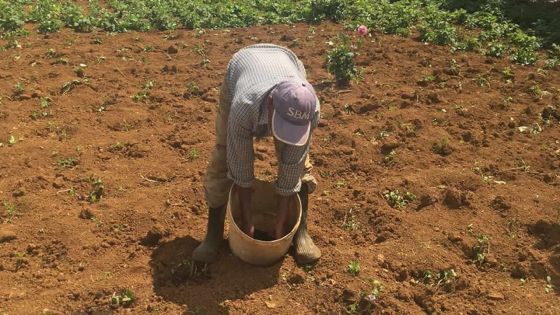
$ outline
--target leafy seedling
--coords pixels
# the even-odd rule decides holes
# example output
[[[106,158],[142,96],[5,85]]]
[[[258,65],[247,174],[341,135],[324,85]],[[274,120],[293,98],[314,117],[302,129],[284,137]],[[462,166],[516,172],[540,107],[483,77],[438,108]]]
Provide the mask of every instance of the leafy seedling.
[[[10,135],[7,142],[9,146],[11,146],[15,144],[16,144],[17,140],[16,139],[13,135]]]
[[[63,85],[60,90],[60,93],[63,94],[69,93],[71,91],[76,87],[84,83],[80,80],[74,79],[76,80],[69,81],[63,84]]]
[[[188,156],[188,160],[191,161],[198,159],[200,156],[200,151],[196,148],[191,148],[189,151]]]
[[[98,202],[100,200],[104,193],[104,185],[101,179],[99,178],[95,178],[91,177],[90,180],[91,188],[90,192],[88,196],[88,201],[92,203]]]
[[[78,160],[72,157],[62,158],[61,156],[56,162],[57,166],[61,169],[69,169],[75,167],[77,164],[78,166]]]
[[[15,216],[15,215],[17,211],[16,205],[7,201],[4,201],[3,204],[4,210],[5,208],[5,213],[9,221],[10,220]]]
[[[347,230],[350,231],[358,230],[360,228],[360,224],[353,213],[353,209],[350,209],[345,215],[343,220],[342,227]]]
[[[171,269],[171,273],[172,281],[176,284],[182,283],[188,280],[192,279],[205,278],[209,276],[209,272],[208,265],[204,263],[198,263],[190,259],[185,259],[176,265]]]
[[[24,93],[25,89],[25,84],[21,82],[17,82],[14,86],[13,95],[14,97],[18,97],[22,95]]]
[[[136,299],[135,295],[133,291],[129,289],[124,290],[118,294],[115,291],[111,297],[111,306],[114,308],[124,307],[126,308],[132,306]]]
[[[490,239],[487,235],[481,234],[475,239],[477,239],[477,243],[473,246],[472,250],[473,254],[473,258],[474,262],[480,265],[482,265],[486,260],[486,255],[489,253]]]
[[[402,208],[406,207],[409,203],[414,201],[415,199],[416,201],[416,196],[412,193],[407,191],[403,195],[397,188],[396,190],[385,192],[384,196],[388,203],[392,208]]]
[[[347,272],[351,275],[353,276],[357,276],[360,272],[361,268],[359,262],[360,261],[355,260],[353,261],[351,261],[347,267]]]

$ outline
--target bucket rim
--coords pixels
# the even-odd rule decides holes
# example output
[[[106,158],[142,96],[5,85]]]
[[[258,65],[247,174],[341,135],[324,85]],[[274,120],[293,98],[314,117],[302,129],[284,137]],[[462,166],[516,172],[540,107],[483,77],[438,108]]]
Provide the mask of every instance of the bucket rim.
[[[231,185],[229,193],[227,207],[228,218],[236,231],[236,234],[240,235],[247,241],[252,242],[258,245],[264,245],[269,246],[273,244],[282,242],[289,238],[293,237],[300,225],[301,221],[302,213],[302,209],[301,200],[298,193],[296,193],[298,216],[296,221],[292,229],[285,235],[281,238],[269,241],[259,240],[251,237],[244,233],[239,227],[235,221],[233,217],[231,202],[232,200],[233,185]]]

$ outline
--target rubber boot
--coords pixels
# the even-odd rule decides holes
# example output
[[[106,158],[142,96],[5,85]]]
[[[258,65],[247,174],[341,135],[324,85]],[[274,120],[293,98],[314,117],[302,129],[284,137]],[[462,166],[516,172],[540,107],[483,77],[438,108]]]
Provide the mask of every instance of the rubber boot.
[[[295,252],[295,259],[297,263],[301,265],[313,263],[317,261],[321,257],[321,253],[320,249],[316,246],[311,238],[308,233],[307,228],[308,200],[308,189],[307,185],[303,184],[299,193],[298,193],[301,201],[302,207],[302,216],[301,220],[300,225],[294,237],[293,244]]]
[[[207,227],[207,233],[204,240],[202,242],[193,252],[192,257],[193,260],[198,262],[211,263],[215,261],[221,244],[222,244],[223,238],[225,214],[225,205],[218,208],[209,208],[209,215]]]

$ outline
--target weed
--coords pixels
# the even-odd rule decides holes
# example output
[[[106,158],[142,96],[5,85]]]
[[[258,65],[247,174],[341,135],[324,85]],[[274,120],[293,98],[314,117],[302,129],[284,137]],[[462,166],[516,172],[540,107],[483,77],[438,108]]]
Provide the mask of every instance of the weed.
[[[532,95],[535,100],[539,100],[543,98],[544,92],[538,84],[530,87],[529,90],[530,94]]]
[[[84,64],[79,64],[78,66],[73,69],[73,70],[77,77],[83,78],[85,75],[85,68],[88,66]]]
[[[185,84],[186,91],[183,96],[185,97],[183,98],[189,98],[193,96],[201,95],[202,91],[201,90],[197,83],[194,81],[189,81],[189,82]]]
[[[3,208],[4,206],[5,213],[8,218],[8,220],[11,220],[15,215],[17,211],[16,205],[12,203],[7,201],[4,201],[3,204]]]
[[[61,140],[67,137],[68,136],[68,132],[67,128],[63,126],[63,127],[58,126],[54,123],[49,121],[48,124],[48,126],[49,132],[54,133],[57,135],[59,140]]]
[[[361,268],[358,260],[352,260],[347,267],[347,271],[350,275],[355,276],[357,276],[360,272]]]
[[[143,102],[149,98],[149,91],[155,86],[155,82],[150,80],[144,84],[144,85],[142,90],[132,96],[131,97],[134,102]]]
[[[208,265],[204,263],[198,263],[189,259],[185,259],[176,265],[171,268],[171,273],[173,281],[177,283],[192,279],[207,277],[209,273]]]
[[[353,209],[350,209],[345,215],[343,220],[342,227],[347,230],[350,231],[358,230],[360,228],[360,224],[358,220],[356,218],[353,213]]]
[[[61,94],[65,94],[71,91],[76,87],[84,83],[80,80],[75,79],[71,81],[69,81],[64,83],[60,90],[60,91]]]
[[[486,87],[491,88],[490,83],[485,74],[480,74],[474,79],[473,80],[474,82],[481,87]]]
[[[45,109],[49,107],[52,100],[48,97],[41,97],[39,103],[40,107],[43,109]]]
[[[406,207],[409,203],[414,201],[415,199],[416,201],[416,197],[413,193],[406,191],[408,192],[401,193],[397,188],[396,190],[385,192],[384,196],[390,206],[394,208],[402,208]]]
[[[17,97],[22,95],[25,91],[25,85],[23,82],[19,81],[14,85],[13,94],[13,96]]]
[[[64,169],[69,169],[75,167],[77,164],[78,166],[78,160],[72,157],[62,158],[57,159],[56,164],[59,168]]]
[[[514,75],[510,67],[506,67],[501,71],[502,75],[502,79],[507,83],[511,83],[515,76]]]
[[[91,187],[90,192],[87,198],[90,203],[94,203],[99,201],[104,194],[104,185],[101,179],[99,178],[90,177],[89,182],[90,180]]]
[[[189,151],[188,156],[188,160],[192,161],[199,158],[200,156],[200,151],[196,148],[191,148]]]
[[[111,305],[113,308],[124,307],[130,307],[137,300],[133,291],[129,289],[125,289],[118,294],[115,291],[111,297]]]
[[[442,284],[447,284],[451,282],[456,279],[457,275],[454,269],[450,268],[451,269],[446,269],[442,270],[438,273],[436,286],[437,285],[438,286]]]
[[[17,140],[16,139],[13,135],[10,135],[7,141],[8,145],[11,146],[15,144],[16,144]]]
[[[552,281],[551,277],[547,275],[546,280],[547,284],[545,286],[545,291],[546,293],[550,293],[554,292],[555,287],[552,283]]]
[[[433,75],[427,75],[417,81],[417,84],[421,86],[427,86],[431,83],[436,81],[437,79],[437,77]]]
[[[450,155],[453,151],[454,150],[450,147],[449,142],[447,138],[443,138],[438,142],[434,143],[432,146],[432,152],[433,152],[442,156],[446,156]]]
[[[355,112],[351,104],[344,104],[343,107],[343,111],[348,115],[349,115]]]
[[[390,136],[390,132],[386,130],[381,130],[377,138],[379,140],[386,138]]]
[[[395,163],[395,159],[398,153],[395,149],[394,149],[389,152],[383,157],[383,164],[390,166],[394,164]]]
[[[202,58],[201,62],[201,66],[206,67],[210,62],[210,60],[209,60],[204,46],[199,44],[196,44],[194,48],[193,47],[194,52]]]
[[[487,235],[481,234],[476,237],[477,242],[473,247],[472,249],[474,262],[480,264],[478,265],[482,265],[486,260],[486,255],[489,253],[490,239]]]
[[[52,115],[52,111],[46,111],[46,109],[50,106],[50,102],[53,101],[48,97],[41,97],[39,101],[39,105],[42,110],[40,111],[33,111],[30,115],[30,117],[34,120],[36,120],[40,118],[51,117]]]

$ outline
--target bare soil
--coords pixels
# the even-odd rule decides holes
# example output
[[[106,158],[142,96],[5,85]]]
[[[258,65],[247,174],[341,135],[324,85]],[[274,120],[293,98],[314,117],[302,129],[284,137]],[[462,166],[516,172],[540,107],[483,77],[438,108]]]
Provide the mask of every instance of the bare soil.
[[[327,42],[343,29],[340,25],[326,23],[321,25],[265,26],[246,29],[113,34],[65,32],[21,38],[22,48],[0,52],[0,217],[0,312],[4,314],[102,314],[107,313],[232,314],[339,314],[353,308],[356,313],[413,314],[560,314],[560,194],[559,72],[519,66],[500,60],[423,44],[415,39],[374,34],[359,51],[358,62],[363,77],[350,88],[337,88],[324,66]],[[218,262],[192,276],[188,258],[205,233],[207,216],[201,181],[212,149],[218,92],[229,58],[241,47],[258,42],[272,42],[292,48],[303,61],[322,102],[322,121],[315,133],[311,154],[320,186],[310,201],[310,232],[325,255],[315,267],[297,267],[291,255],[267,268],[247,265],[231,254],[225,240]],[[267,141],[256,144],[258,177],[272,178],[275,167],[273,147]],[[402,208],[392,208],[384,194],[396,190],[418,197]],[[132,289],[137,299],[129,307],[111,305],[111,296]],[[383,283],[383,291],[372,300],[370,278]],[[348,263],[357,260],[362,268],[356,277],[347,272]],[[41,109],[40,98],[49,97],[48,105]],[[83,74],[74,68],[84,63]],[[512,76],[503,75],[508,66]],[[23,89],[14,88],[21,81]]]

